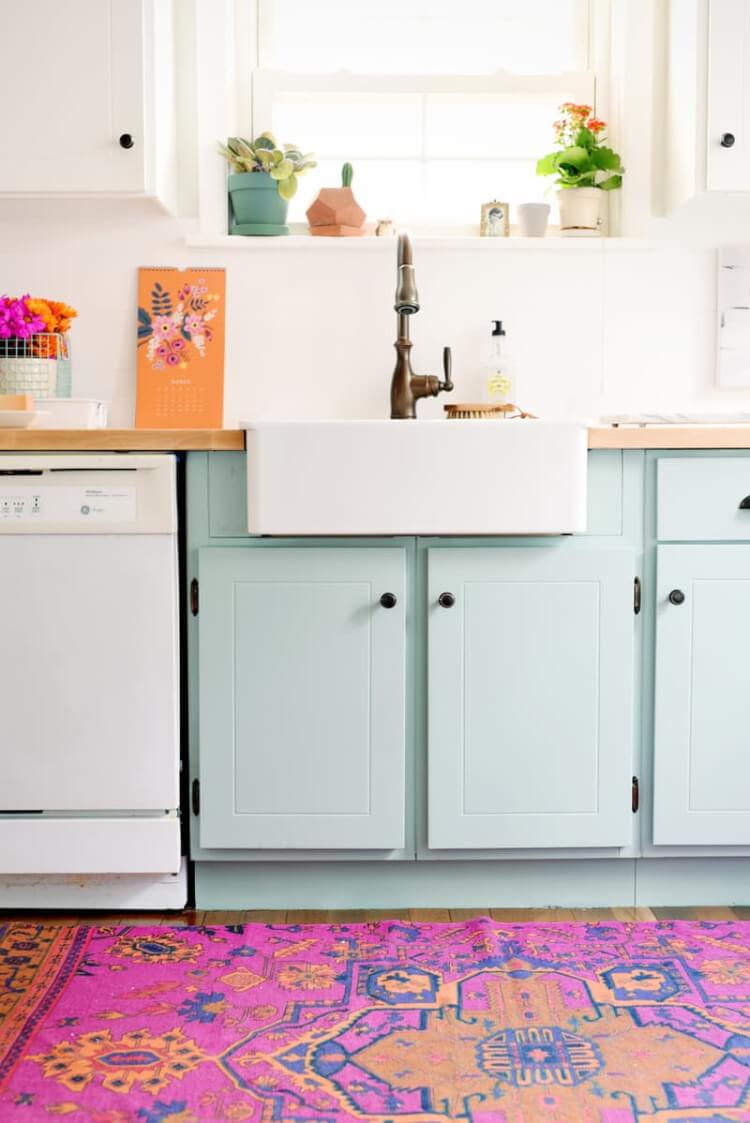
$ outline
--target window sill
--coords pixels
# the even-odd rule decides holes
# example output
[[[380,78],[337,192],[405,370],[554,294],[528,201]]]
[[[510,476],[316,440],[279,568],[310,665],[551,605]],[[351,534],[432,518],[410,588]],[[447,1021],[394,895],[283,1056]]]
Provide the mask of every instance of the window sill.
[[[507,237],[482,237],[478,235],[421,233],[412,231],[412,243],[420,250],[503,252],[583,253],[673,252],[691,252],[714,248],[685,243],[684,238],[636,238],[607,236],[595,237],[562,236],[555,231],[542,238],[513,236]],[[186,234],[185,243],[190,248],[225,249],[249,253],[287,251],[357,253],[395,252],[395,236],[323,237],[294,232],[286,236],[262,237]]]
[[[326,237],[292,233],[286,236],[260,237],[230,235],[216,236],[187,235],[186,245],[196,248],[228,248],[247,251],[284,250],[361,252],[395,251],[396,236]],[[462,250],[472,249],[487,252],[518,251],[565,251],[592,252],[601,251],[605,243],[620,242],[624,240],[601,237],[565,237],[553,233],[544,238],[522,237],[481,237],[477,235],[441,235],[412,233],[412,243],[421,249]]]

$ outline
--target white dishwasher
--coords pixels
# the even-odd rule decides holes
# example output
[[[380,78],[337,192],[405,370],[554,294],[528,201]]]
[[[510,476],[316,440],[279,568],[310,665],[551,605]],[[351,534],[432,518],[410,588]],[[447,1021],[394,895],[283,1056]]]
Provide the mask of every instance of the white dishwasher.
[[[0,455],[0,877],[0,907],[178,907],[185,902],[185,877],[181,856],[179,810],[179,595],[175,457],[170,455],[100,454]]]

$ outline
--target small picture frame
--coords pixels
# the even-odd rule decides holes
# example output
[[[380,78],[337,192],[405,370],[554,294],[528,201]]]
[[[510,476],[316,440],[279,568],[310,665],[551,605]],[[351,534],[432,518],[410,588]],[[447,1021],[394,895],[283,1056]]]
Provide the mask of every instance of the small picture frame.
[[[509,205],[504,202],[493,200],[482,205],[481,212],[480,235],[484,237],[507,237],[509,233]]]

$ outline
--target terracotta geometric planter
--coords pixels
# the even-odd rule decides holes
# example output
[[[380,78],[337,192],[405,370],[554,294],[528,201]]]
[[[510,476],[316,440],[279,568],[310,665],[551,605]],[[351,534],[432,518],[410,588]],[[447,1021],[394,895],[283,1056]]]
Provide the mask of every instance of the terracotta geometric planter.
[[[366,214],[354,198],[351,187],[322,188],[317,197],[306,212],[311,234],[321,236],[361,236],[365,233],[362,228],[366,219]]]

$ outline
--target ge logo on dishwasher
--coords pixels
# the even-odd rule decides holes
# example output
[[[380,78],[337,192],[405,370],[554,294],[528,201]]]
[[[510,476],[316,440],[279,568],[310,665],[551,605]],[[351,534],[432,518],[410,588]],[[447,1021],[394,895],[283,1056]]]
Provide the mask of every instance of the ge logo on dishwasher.
[[[90,514],[90,507],[87,505],[82,505],[80,509],[80,513],[84,515],[86,515]]]

